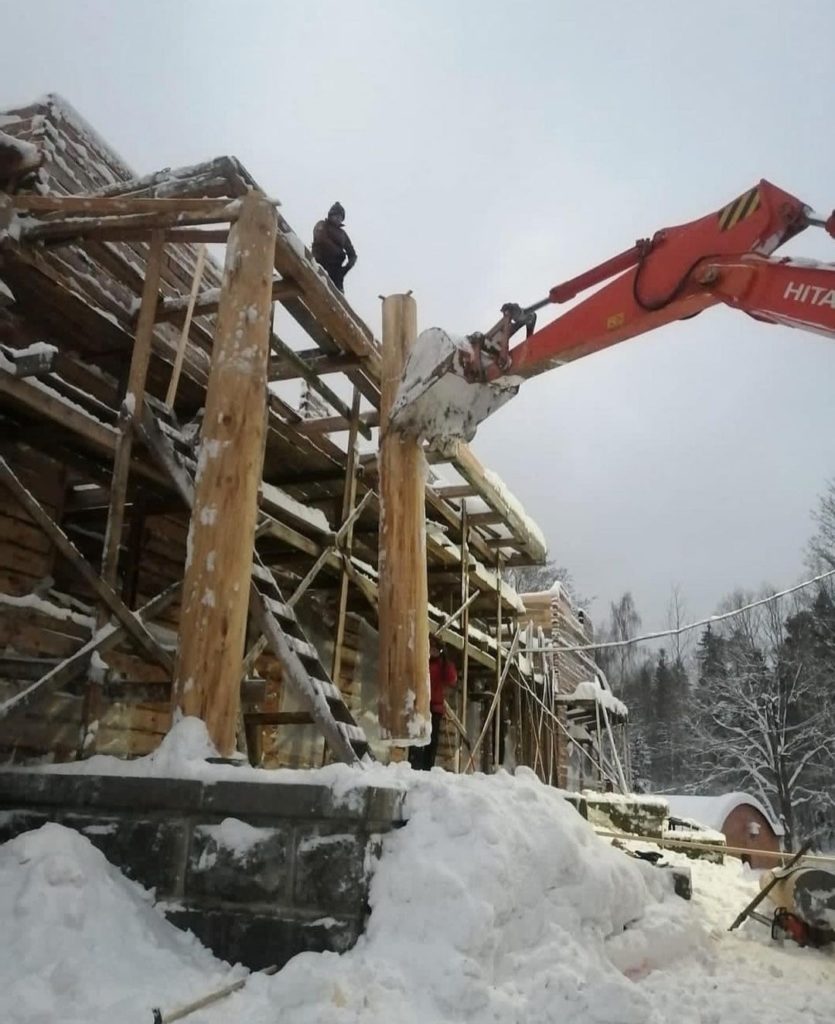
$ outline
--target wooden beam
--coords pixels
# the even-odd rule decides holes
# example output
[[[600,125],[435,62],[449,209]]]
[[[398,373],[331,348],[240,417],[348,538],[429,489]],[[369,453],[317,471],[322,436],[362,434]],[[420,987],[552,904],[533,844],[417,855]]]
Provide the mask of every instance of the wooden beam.
[[[239,215],[240,200],[218,202],[198,212],[184,212],[148,213],[99,217],[66,218],[52,222],[38,222],[21,229],[20,238],[23,243],[64,243],[82,238],[105,237],[115,229],[127,233],[138,231],[201,225],[236,221]]]
[[[15,498],[41,528],[58,550],[71,564],[96,594],[110,609],[137,645],[155,662],[161,665],[170,672],[172,668],[172,659],[106,582],[100,578],[93,568],[67,536],[20,481],[4,458],[0,457],[0,480],[11,492]]]
[[[191,300],[191,295],[166,298],[158,304],[155,318],[156,322],[169,322],[174,323],[181,322],[186,318]],[[214,314],[218,311],[221,293],[221,288],[211,288],[200,293],[195,297],[192,316],[202,316]],[[272,299],[276,301],[298,295],[298,287],[291,282],[280,279],[275,279],[272,286]]]
[[[425,504],[424,495],[426,466],[421,443],[385,429],[406,361],[417,335],[416,301],[410,295],[396,294],[383,299],[383,343],[381,385],[379,469],[380,519],[379,538],[379,713],[381,737],[396,746],[429,743],[431,726],[429,707],[429,642]]]
[[[28,194],[19,194],[11,197],[12,207],[18,210],[41,215],[73,215],[84,214],[98,217],[111,216],[119,214],[201,212],[217,209],[218,198],[137,198],[129,196],[40,195]]]
[[[308,380],[307,374],[318,376],[356,369],[362,365],[362,359],[356,356],[342,355],[330,355],[317,350],[313,354],[281,349],[277,355],[270,362],[270,382],[302,378]]]
[[[493,525],[505,522],[504,515],[498,511],[489,511],[485,512],[470,513],[469,517],[469,522],[472,526],[487,525]]]
[[[289,365],[294,365],[299,376],[306,381],[310,387],[342,416],[350,420],[351,412],[341,398],[319,379],[317,373],[313,370],[288,346],[273,333],[271,344],[274,351],[279,351],[287,361]],[[370,440],[372,435],[369,426],[362,424],[359,428],[364,437]],[[274,379],[270,374],[270,381]]]
[[[439,497],[446,500],[470,497],[474,497],[478,495],[478,491],[469,483],[464,485],[437,486],[432,488]]]
[[[318,418],[317,419],[303,420],[293,428],[305,436],[314,436],[325,433],[332,433],[350,431],[351,427],[351,419],[344,416]],[[376,410],[359,415],[359,424],[367,428],[379,426],[380,415]],[[370,429],[367,435],[363,430],[364,436],[370,436]]]
[[[0,368],[0,396],[8,398],[39,418],[61,425],[65,429],[81,437],[91,447],[112,456],[117,434],[114,428],[98,421],[51,394],[42,390],[23,378],[17,378]]]
[[[214,353],[207,394],[201,448],[189,536],[190,557],[186,567],[179,648],[172,699],[174,707],[203,719],[218,750],[226,757],[235,750],[255,527],[263,462],[266,421],[266,375],[270,335],[272,270],[277,222],[275,210],[264,197],[254,191],[245,198],[227,250],[223,292],[218,313]]]

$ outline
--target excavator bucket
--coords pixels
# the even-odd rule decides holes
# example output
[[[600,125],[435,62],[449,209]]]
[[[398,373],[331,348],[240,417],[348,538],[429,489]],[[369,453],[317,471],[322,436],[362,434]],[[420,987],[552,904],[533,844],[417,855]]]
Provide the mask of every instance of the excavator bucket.
[[[407,361],[399,389],[390,416],[390,428],[409,437],[423,438],[436,446],[455,439],[471,440],[481,422],[515,395],[521,383],[521,377],[503,377],[491,382],[471,381],[464,371],[472,355],[472,346],[466,337],[454,336],[439,328],[429,328],[419,335]]]

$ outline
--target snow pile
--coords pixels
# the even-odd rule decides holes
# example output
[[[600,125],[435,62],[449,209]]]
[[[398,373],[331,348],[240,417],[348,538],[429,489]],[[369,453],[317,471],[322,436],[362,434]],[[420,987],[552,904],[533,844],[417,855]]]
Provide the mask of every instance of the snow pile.
[[[0,915],[3,925],[0,947],[0,1019],[6,1024],[94,1024],[99,1021],[114,1024],[150,1024],[153,1006],[180,1004],[241,975],[216,959],[189,934],[172,927],[152,905],[147,891],[124,877],[79,833],[51,823],[0,846]]]
[[[247,1020],[247,1024],[292,1020],[294,1024],[331,1024],[360,1021],[370,1024],[468,1022],[595,1022],[599,1024],[660,1023],[642,992],[624,973],[640,975],[698,947],[703,939],[689,905],[670,894],[664,874],[604,844],[556,791],[541,784],[528,769],[519,769],[514,777],[502,772],[492,777],[413,773],[406,806],[408,826],[388,835],[370,890],[371,915],[366,933],[346,955],[301,953],[273,978],[255,978],[221,1010],[206,1015],[205,1021]]]
[[[408,763],[388,767],[376,762],[365,763],[357,769],[341,763],[310,770],[253,768],[242,759],[237,763],[212,763],[207,759],[219,756],[208,734],[205,723],[196,717],[181,717],[166,735],[157,749],[146,756],[128,760],[109,755],[96,755],[81,761],[6,769],[11,771],[38,772],[50,774],[193,779],[209,784],[220,781],[228,781],[267,784],[323,785],[330,789],[335,799],[349,806],[369,786],[405,790],[412,773]]]
[[[757,891],[756,875],[731,860],[722,867],[665,852],[665,858],[691,868],[695,899],[689,904],[670,894],[664,873],[603,843],[556,791],[542,785],[526,768],[489,777],[412,772],[403,764],[370,771],[340,769],[360,779],[387,776],[407,791],[407,826],[387,835],[369,892],[372,912],[366,933],[345,955],[301,953],[274,977],[253,974],[242,991],[188,1018],[194,1024],[391,1024],[665,1024],[828,1024],[832,1021],[834,962],[831,953],[771,943],[769,930],[753,920],[731,934],[727,925]],[[157,915],[141,887],[124,880],[82,836],[50,824],[0,847],[0,908],[5,926],[0,951],[0,1019],[6,1024],[150,1024],[152,1005],[169,1012],[239,976]],[[211,829],[216,843],[245,857],[251,836],[245,824],[228,818]],[[195,771],[206,737],[186,718],[176,748]],[[305,781],[316,772],[297,772]]]
[[[13,156],[16,162],[15,167],[16,171],[21,172],[38,168],[40,161],[40,153],[37,146],[25,140],[14,137],[0,129],[0,154],[9,164]]]

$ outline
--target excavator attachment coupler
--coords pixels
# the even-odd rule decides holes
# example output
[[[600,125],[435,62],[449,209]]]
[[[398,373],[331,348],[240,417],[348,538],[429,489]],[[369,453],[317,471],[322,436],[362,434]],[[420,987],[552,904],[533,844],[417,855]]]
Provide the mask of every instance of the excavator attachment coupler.
[[[505,376],[493,381],[471,380],[474,353],[470,341],[465,337],[452,336],[440,328],[431,328],[422,332],[417,339],[406,364],[398,393],[391,411],[390,428],[407,436],[424,438],[431,444],[439,445],[455,439],[471,440],[481,422],[515,395],[522,378]]]

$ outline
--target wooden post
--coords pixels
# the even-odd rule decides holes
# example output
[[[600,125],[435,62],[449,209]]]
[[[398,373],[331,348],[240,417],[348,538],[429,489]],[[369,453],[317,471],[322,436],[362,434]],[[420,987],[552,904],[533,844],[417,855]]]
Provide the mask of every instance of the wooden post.
[[[466,732],[468,725],[469,680],[468,676],[469,650],[469,602],[469,536],[468,513],[466,505],[466,499],[462,499],[461,506],[461,601],[463,608],[461,623],[461,628],[463,639],[460,691],[460,718]],[[459,756],[456,770],[460,772],[461,768],[460,744],[459,746]]]
[[[340,523],[344,524],[353,511],[356,497],[358,449],[357,440],[361,394],[355,386],[351,411],[351,422],[347,450],[346,473],[343,492]],[[348,575],[344,570],[341,575],[336,634],[334,644],[331,677],[336,687],[340,686],[341,663],[344,640],[348,597],[350,581]],[[348,556],[352,548],[353,530],[352,527],[345,538],[345,551]]]
[[[381,378],[379,476],[380,512],[379,541],[379,712],[381,738],[396,746],[428,743],[431,730],[429,706],[428,592],[425,525],[425,458],[420,441],[388,431],[388,420],[407,357],[416,337],[416,302],[410,295],[396,294],[383,299],[382,371]]]
[[[272,278],[277,218],[274,208],[260,194],[252,192],[244,198],[239,217],[230,234],[226,256],[189,534],[179,645],[172,701],[174,708],[203,719],[219,752],[228,757],[235,749],[258,495],[262,474],[265,431]]]
[[[502,611],[501,570],[501,554],[498,553],[496,563],[496,678],[497,694],[502,676]],[[500,704],[495,718],[493,744],[493,771],[497,770],[500,765],[500,754],[502,726],[501,704]]]

